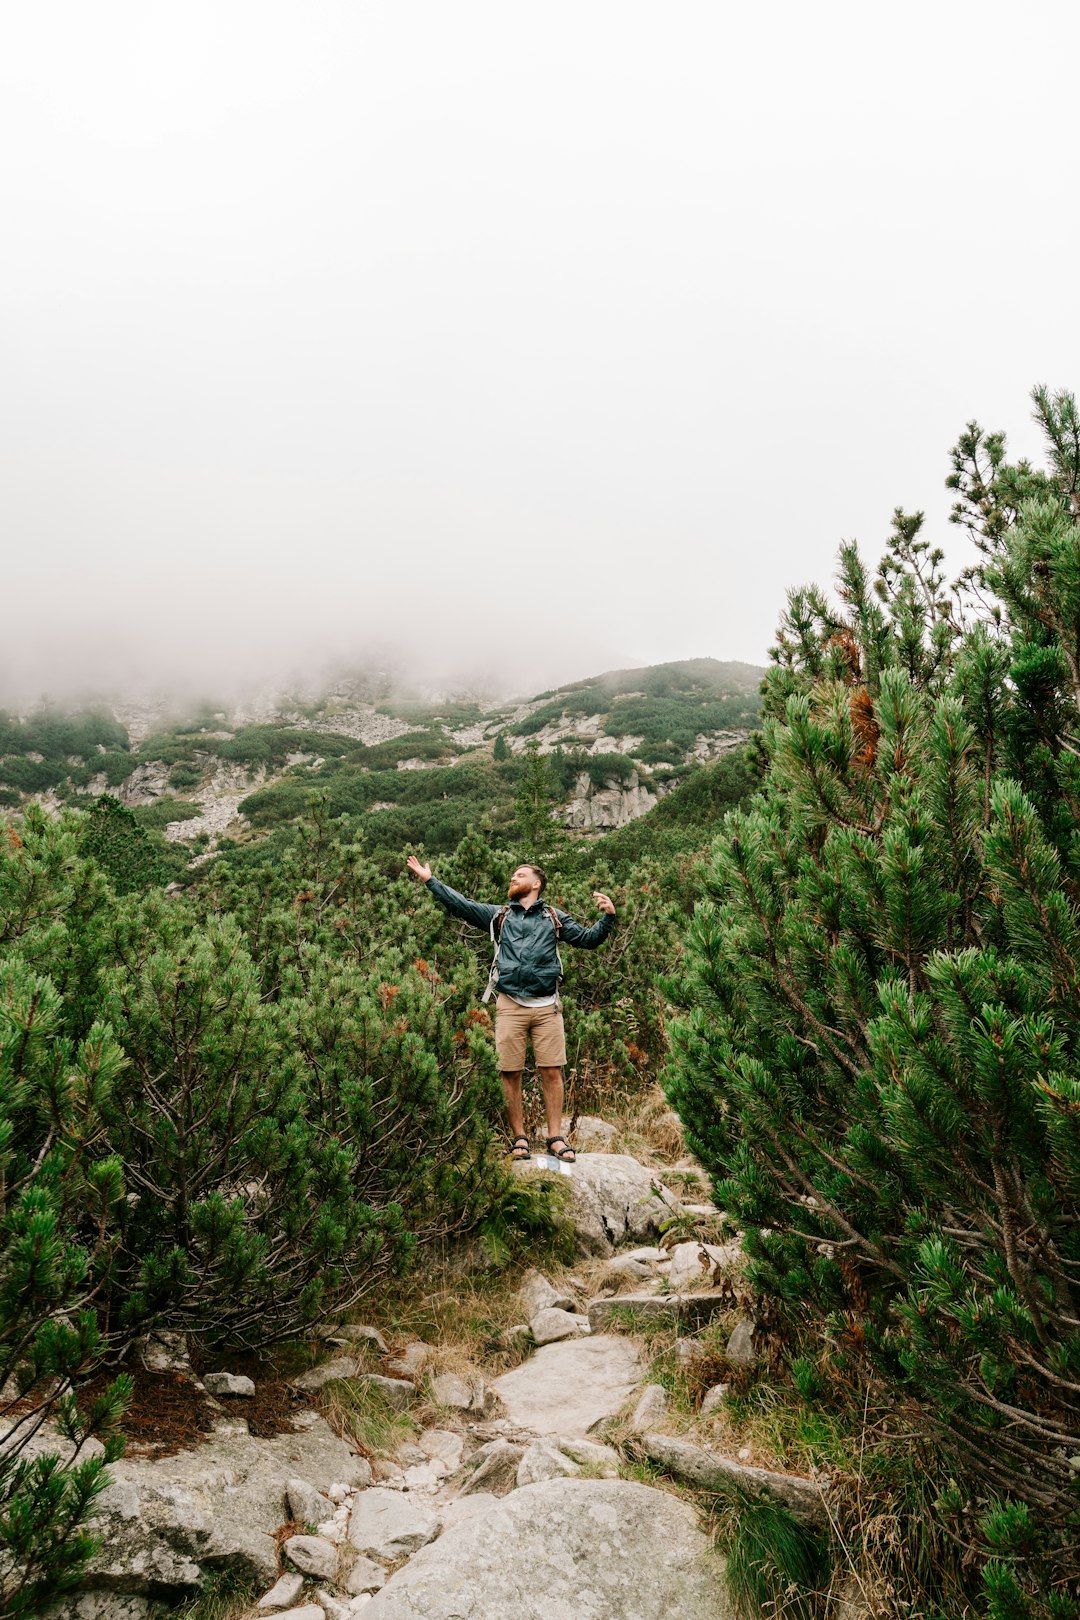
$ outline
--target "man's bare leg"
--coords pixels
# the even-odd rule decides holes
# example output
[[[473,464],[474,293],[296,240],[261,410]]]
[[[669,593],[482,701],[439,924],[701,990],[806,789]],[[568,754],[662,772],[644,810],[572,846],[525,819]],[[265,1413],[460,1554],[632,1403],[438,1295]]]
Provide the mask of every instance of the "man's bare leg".
[[[510,1130],[513,1137],[526,1136],[524,1121],[522,1086],[522,1071],[501,1071],[504,1095]]]
[[[539,1068],[544,1099],[547,1135],[548,1139],[565,1142],[562,1132],[562,1116],[564,1100],[563,1072],[561,1067],[545,1066]]]

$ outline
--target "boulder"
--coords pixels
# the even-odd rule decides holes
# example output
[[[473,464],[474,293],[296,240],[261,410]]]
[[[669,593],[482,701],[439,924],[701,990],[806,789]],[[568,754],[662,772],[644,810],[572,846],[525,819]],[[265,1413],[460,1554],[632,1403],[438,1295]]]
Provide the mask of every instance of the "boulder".
[[[574,1477],[580,1475],[582,1469],[551,1440],[539,1439],[525,1449],[517,1468],[516,1483],[519,1488],[558,1477]]]
[[[417,1391],[415,1384],[406,1379],[369,1373],[359,1375],[355,1381],[359,1384],[364,1384],[377,1391],[394,1410],[405,1411],[416,1399]]]
[[[453,1526],[394,1575],[364,1611],[366,1620],[566,1620],[729,1620],[732,1613],[724,1579],[724,1562],[697,1526],[694,1510],[667,1493],[625,1481],[555,1479],[519,1489],[477,1518]]]
[[[353,1357],[339,1357],[310,1369],[292,1380],[291,1387],[298,1392],[309,1394],[320,1392],[329,1382],[353,1378],[360,1370],[360,1365]]]
[[[621,1282],[625,1279],[631,1279],[637,1282],[646,1281],[655,1275],[655,1267],[643,1261],[629,1256],[617,1255],[608,1262],[604,1271],[604,1279],[609,1278]]]
[[[429,1458],[440,1460],[447,1468],[452,1473],[460,1464],[464,1447],[463,1437],[453,1431],[440,1429],[429,1429],[422,1432],[417,1440],[417,1448]]]
[[[193,1378],[186,1333],[164,1330],[155,1330],[136,1339],[133,1346],[133,1355],[136,1363],[147,1370],[156,1372],[173,1371]]]
[[[492,1386],[512,1423],[538,1434],[583,1434],[619,1410],[640,1382],[643,1370],[638,1350],[628,1339],[614,1335],[593,1335],[546,1346],[522,1365],[501,1376]]]
[[[273,1534],[286,1518],[286,1486],[289,1479],[302,1478],[326,1489],[334,1482],[358,1483],[368,1476],[368,1468],[316,1413],[306,1413],[298,1430],[263,1440],[239,1431],[214,1433],[201,1447],[164,1459],[125,1457],[110,1465],[111,1483],[94,1504],[92,1528],[102,1540],[90,1564],[87,1586],[178,1601],[203,1584],[209,1575],[226,1566],[239,1578],[266,1590],[279,1576]]]
[[[552,1307],[540,1310],[533,1318],[530,1324],[531,1333],[537,1345],[542,1346],[578,1336],[580,1331],[578,1317],[569,1311]]]
[[[733,1367],[748,1368],[755,1364],[757,1357],[753,1342],[755,1323],[749,1318],[743,1317],[736,1324],[728,1340],[725,1352],[726,1359]]]
[[[306,1603],[278,1613],[277,1620],[328,1620],[322,1605],[316,1603]]]
[[[472,1384],[457,1374],[442,1373],[431,1380],[431,1396],[438,1405],[455,1410],[466,1411],[483,1411],[486,1401],[486,1392],[482,1383]]]
[[[296,1535],[286,1539],[283,1545],[283,1553],[303,1574],[321,1580],[334,1580],[340,1556],[338,1547],[334,1543],[319,1536]]]
[[[576,1436],[559,1436],[556,1442],[561,1452],[578,1464],[601,1477],[619,1478],[621,1456],[611,1447]]]
[[[321,1337],[335,1345],[348,1343],[369,1344],[382,1355],[388,1354],[388,1345],[378,1329],[368,1325],[356,1324],[334,1324],[326,1326],[319,1330]]]
[[[300,1573],[291,1571],[282,1575],[272,1588],[257,1602],[256,1609],[261,1612],[282,1610],[294,1605],[302,1590],[304,1579]]]
[[[205,1374],[202,1381],[207,1392],[214,1396],[253,1397],[256,1392],[254,1383],[250,1377],[222,1371]]]
[[[439,1521],[428,1511],[402,1493],[376,1487],[359,1494],[353,1507],[349,1524],[349,1541],[362,1555],[388,1562],[393,1562],[410,1555],[433,1539],[439,1532]]]
[[[345,1589],[352,1596],[379,1591],[386,1582],[386,1573],[383,1567],[364,1555],[359,1555],[355,1560],[344,1583]]]
[[[316,1525],[331,1516],[334,1510],[330,1499],[306,1481],[298,1478],[292,1478],[286,1484],[286,1502],[290,1519],[297,1522]]]
[[[730,1392],[730,1385],[726,1383],[720,1383],[708,1389],[702,1399],[700,1413],[702,1417],[708,1417],[723,1409],[725,1403]]]
[[[716,1272],[725,1273],[735,1270],[742,1257],[741,1244],[716,1245],[700,1242],[687,1242],[676,1245],[671,1252],[671,1262],[668,1274],[668,1285],[674,1291],[678,1291],[704,1278],[711,1278]]]
[[[641,1444],[646,1456],[679,1478],[710,1491],[720,1492],[736,1487],[755,1493],[764,1493],[782,1504],[800,1521],[811,1524],[823,1524],[827,1519],[826,1502],[829,1486],[828,1479],[815,1480],[748,1465],[697,1446],[684,1438],[650,1432],[642,1435]]]
[[[709,1290],[696,1293],[649,1294],[638,1292],[597,1298],[589,1302],[588,1313],[590,1327],[594,1333],[606,1327],[620,1312],[631,1311],[645,1320],[658,1321],[672,1319],[691,1328],[696,1328],[707,1322],[716,1314],[732,1309],[731,1295],[719,1290]]]
[[[617,1134],[617,1127],[597,1116],[580,1115],[574,1123],[569,1116],[563,1116],[562,1127],[565,1140],[572,1142],[579,1151],[610,1151]],[[573,1125],[573,1136],[569,1135]]]
[[[479,1448],[470,1461],[473,1471],[459,1493],[459,1497],[477,1493],[498,1493],[502,1490],[512,1488],[516,1482],[518,1466],[525,1450],[521,1445],[500,1438],[489,1442]]]
[[[662,1223],[678,1211],[678,1200],[649,1169],[627,1155],[584,1153],[578,1156],[571,1179],[571,1212],[582,1253],[602,1256],[627,1243],[639,1243],[659,1235]]]
[[[395,1378],[415,1381],[424,1368],[426,1362],[433,1353],[433,1347],[421,1341],[413,1341],[405,1346],[404,1350],[386,1362],[386,1372]]]
[[[518,1293],[523,1302],[530,1320],[541,1311],[547,1309],[559,1309],[569,1311],[575,1309],[575,1300],[564,1290],[559,1292],[537,1269],[530,1269],[525,1275],[519,1286]]]
[[[499,1504],[500,1498],[493,1493],[482,1491],[461,1496],[449,1503],[443,1512],[443,1521],[444,1531],[454,1525],[476,1516]]]
[[[635,1408],[631,1422],[635,1432],[640,1433],[644,1432],[666,1415],[668,1403],[668,1393],[662,1385],[650,1384],[645,1387]]]

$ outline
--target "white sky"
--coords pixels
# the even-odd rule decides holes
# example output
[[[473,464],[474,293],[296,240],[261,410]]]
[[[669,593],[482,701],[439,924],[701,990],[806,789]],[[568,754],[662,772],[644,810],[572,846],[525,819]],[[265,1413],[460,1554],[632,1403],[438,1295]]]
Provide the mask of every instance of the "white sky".
[[[0,2],[0,532],[5,590],[0,696],[118,680],[202,686],[279,676],[316,658],[396,656],[427,675],[482,671],[512,689],[625,664],[708,654],[763,663],[787,585],[831,577],[837,541],[853,534],[875,558],[894,504],[926,507],[948,541],[947,450],[971,415],[1035,452],[1027,395],[1033,383],[1080,387],[1080,328],[1075,317],[1077,8],[1063,3],[774,4],[371,0]]]

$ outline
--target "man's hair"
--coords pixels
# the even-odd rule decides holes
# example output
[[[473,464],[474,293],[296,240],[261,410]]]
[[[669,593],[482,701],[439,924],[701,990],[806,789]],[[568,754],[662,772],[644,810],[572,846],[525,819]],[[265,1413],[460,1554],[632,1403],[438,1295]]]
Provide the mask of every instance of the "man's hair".
[[[542,868],[534,863],[530,862],[520,863],[528,867],[535,873],[539,886],[540,893],[544,891],[547,881],[546,874]]]

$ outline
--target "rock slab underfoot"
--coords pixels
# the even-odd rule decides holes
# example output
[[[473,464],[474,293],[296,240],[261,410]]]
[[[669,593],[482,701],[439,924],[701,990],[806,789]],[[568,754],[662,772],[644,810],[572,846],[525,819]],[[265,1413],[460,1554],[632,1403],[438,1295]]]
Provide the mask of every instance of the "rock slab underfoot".
[[[694,1510],[666,1493],[628,1481],[557,1479],[522,1487],[477,1518],[456,1525],[397,1572],[363,1611],[368,1620],[544,1620],[732,1620],[723,1560],[697,1526]]]
[[[584,1435],[597,1424],[616,1413],[641,1382],[643,1371],[640,1355],[633,1343],[616,1335],[596,1335],[541,1347],[529,1360],[497,1379],[492,1386],[513,1425],[539,1434]]]

